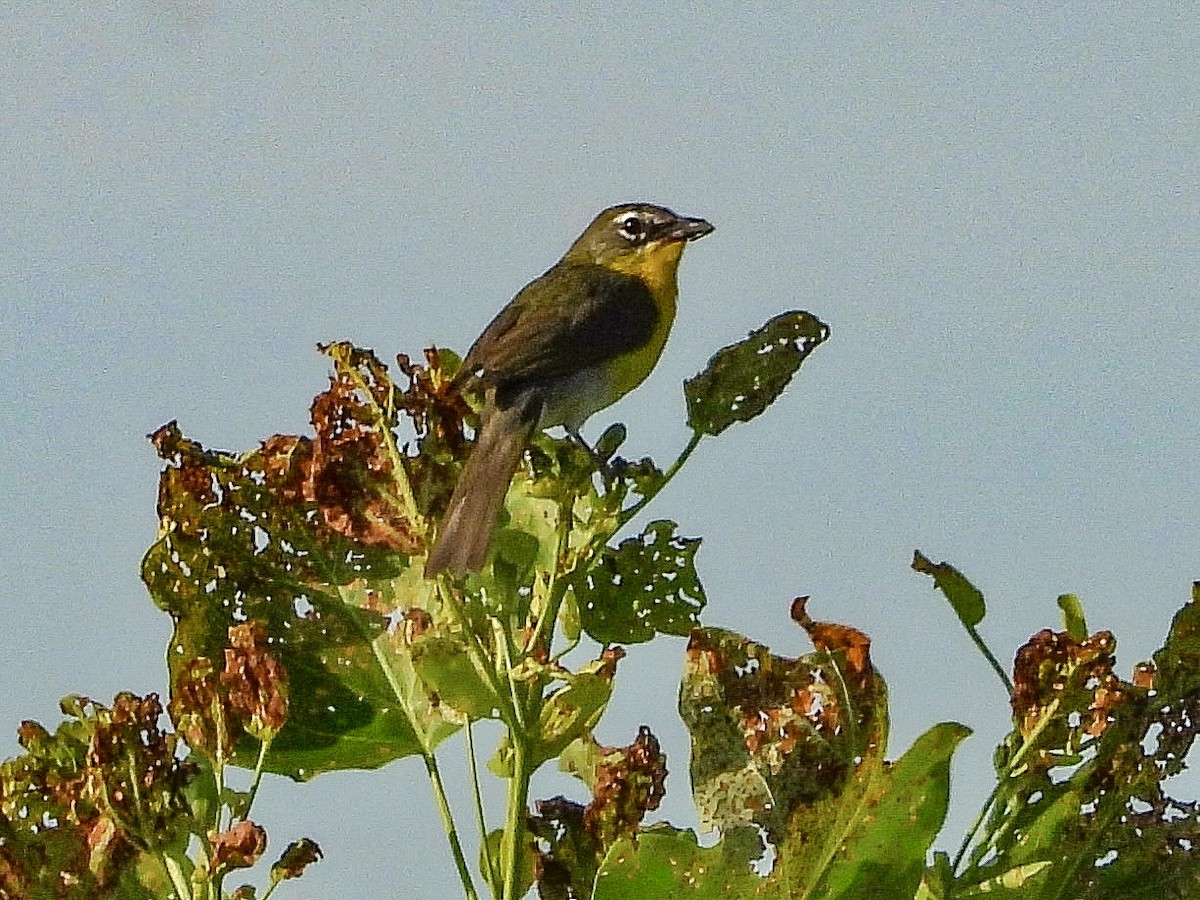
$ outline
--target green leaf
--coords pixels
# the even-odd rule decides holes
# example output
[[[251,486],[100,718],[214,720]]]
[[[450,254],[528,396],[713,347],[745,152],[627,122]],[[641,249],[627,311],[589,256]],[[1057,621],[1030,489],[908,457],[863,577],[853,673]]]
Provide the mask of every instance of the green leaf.
[[[612,694],[612,675],[583,672],[575,675],[567,685],[552,693],[543,706],[533,750],[533,765],[537,766],[547,760],[555,758],[571,743],[594,728],[607,706]]]
[[[553,691],[542,705],[537,728],[531,736],[530,762],[531,770],[560,755],[564,750],[593,729],[605,710],[612,695],[613,663],[605,660],[597,660],[570,676],[568,683]],[[502,738],[495,754],[488,764],[489,770],[500,777],[508,778],[514,774],[511,738],[506,734]]]
[[[1063,614],[1064,630],[1076,641],[1084,641],[1089,635],[1082,603],[1075,594],[1063,594],[1058,597],[1057,604]]]
[[[634,900],[639,897],[660,900],[723,900],[729,898],[780,897],[776,889],[754,871],[753,865],[762,858],[766,848],[757,830],[750,827],[735,828],[725,834],[721,842],[711,847],[700,847],[695,832],[660,824],[639,831],[636,843],[627,838],[616,843],[608,852],[595,882],[593,900]]]
[[[606,462],[610,460],[627,438],[627,430],[625,424],[617,422],[609,426],[596,442],[593,448],[593,454],[596,459]]]
[[[875,765],[871,760],[856,768],[853,785],[842,794],[841,802],[855,801],[857,815],[850,821],[824,882],[820,896],[830,898],[897,898],[912,898],[921,881],[927,853],[943,824],[949,800],[950,759],[957,746],[971,731],[958,723],[940,723],[922,735],[902,758],[891,765]]]
[[[628,538],[615,548],[605,548],[596,563],[576,585],[580,619],[584,631],[600,643],[636,643],[648,641],[658,633],[686,636],[699,622],[699,615],[706,603],[706,597],[695,568],[694,558],[701,540],[677,536],[675,522],[660,520],[649,524],[640,536]]]
[[[915,571],[931,576],[934,580],[936,588],[943,593],[962,622],[968,629],[972,629],[984,619],[986,612],[984,597],[956,568],[945,562],[935,564],[918,551],[915,551],[912,567]]]
[[[497,718],[502,701],[496,694],[491,681],[477,669],[464,643],[459,639],[440,633],[431,633],[414,639],[412,650],[413,665],[421,681],[438,695],[440,700],[472,719]]]
[[[808,313],[793,310],[774,317],[743,340],[720,350],[710,359],[705,370],[686,382],[684,387],[688,408],[688,424],[694,431],[715,436],[736,422],[746,422],[758,416],[780,395],[809,354],[829,337],[829,327]]]
[[[574,440],[553,439],[541,432],[533,437],[528,454],[529,465],[520,467],[512,478],[493,544],[492,565],[467,579],[468,594],[486,596],[489,608],[499,619],[522,618],[527,613],[525,598],[537,574],[572,567],[578,549],[590,546],[596,534],[610,534],[620,510],[622,492],[599,493],[594,478],[596,471],[594,458]],[[561,528],[560,516],[569,509],[569,529]],[[560,548],[560,537],[565,537],[564,546]]]
[[[457,727],[413,675],[407,636],[415,627],[437,627],[441,605],[411,559],[423,549],[419,514],[412,504],[413,486],[393,435],[398,397],[383,367],[371,354],[343,345],[329,347],[336,370],[329,389],[313,401],[314,437],[275,435],[253,451],[237,455],[211,451],[184,437],[173,422],[152,436],[165,465],[159,486],[160,537],[143,560],[142,575],[156,603],[173,617],[174,632],[168,657],[174,690],[196,659],[223,660],[230,626],[250,619],[262,625],[270,639],[272,652],[285,671],[290,688],[287,720],[271,745],[265,768],[303,779],[331,769],[377,767],[402,756],[429,751]],[[238,762],[251,766],[258,745],[240,744]]]

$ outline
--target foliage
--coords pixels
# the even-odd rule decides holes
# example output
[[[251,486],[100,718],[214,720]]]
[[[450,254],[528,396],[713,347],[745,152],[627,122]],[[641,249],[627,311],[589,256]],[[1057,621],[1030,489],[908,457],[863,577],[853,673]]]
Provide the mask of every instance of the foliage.
[[[1195,600],[1179,612],[1163,649],[1125,681],[1114,672],[1112,634],[1088,634],[1082,603],[1068,594],[1059,599],[1066,630],[1039,632],[1019,651],[1011,678],[982,640],[986,600],[959,570],[916,553],[912,567],[932,577],[1013,698],[1013,728],[996,753],[998,785],[955,856],[930,852],[949,803],[951,757],[968,730],[950,721],[932,727],[895,761],[887,760],[888,694],[863,632],[810,618],[805,597],[792,602],[792,617],[815,647],[797,660],[781,657],[745,635],[700,625],[706,599],[696,558],[701,543],[664,519],[622,535],[707,437],[763,413],[829,331],[809,314],[791,311],[717,353],[684,390],[692,438],[669,466],[618,457],[626,430],[613,425],[592,449],[538,434],[512,483],[487,567],[462,579],[422,577],[424,556],[470,444],[473,410],[450,385],[459,360],[446,351],[427,350],[423,365],[398,357],[399,385],[374,353],[341,342],[324,346],[334,375],[312,404],[313,436],[274,435],[244,454],[205,449],[171,422],[150,436],[165,464],[159,490],[160,535],[145,556],[142,575],[156,604],[171,616],[169,729],[156,696],[119,695],[111,706],[69,697],[56,734],[31,721],[20,726],[23,754],[0,767],[0,897],[253,898],[255,887],[224,882],[263,857],[267,832],[249,816],[264,772],[304,781],[344,768],[371,769],[410,755],[422,758],[464,893],[513,900],[535,889],[541,898],[724,897],[899,898],[1192,896],[1200,809],[1166,794],[1165,780],[1182,771],[1200,715],[1200,623]],[[662,635],[689,636],[678,708],[691,736],[691,788],[704,833],[645,822],[667,790],[668,759],[645,725],[627,746],[601,746],[594,738],[627,647]],[[492,823],[472,764],[479,860],[469,863],[437,762],[440,744],[461,734],[475,763],[474,724],[487,718],[503,726],[486,768],[507,783],[506,807]],[[586,797],[529,800],[530,778],[551,761],[578,780]],[[291,844],[269,871],[264,898],[321,857],[318,846],[304,838]],[[246,791],[228,784],[233,766],[250,772]]]
[[[205,657],[191,660],[169,707],[177,730],[162,729],[162,707],[157,695],[118,694],[110,708],[85,697],[66,697],[61,706],[68,719],[52,734],[36,722],[23,722],[18,735],[25,754],[0,764],[0,898],[146,898],[157,897],[220,898],[226,874],[254,865],[266,850],[266,832],[248,817],[262,768],[257,766],[249,791],[234,791],[224,783],[233,743],[239,736],[258,744],[260,761],[286,717],[285,681],[257,623],[231,626],[221,668]],[[282,879],[296,877],[321,854],[318,847],[306,838],[307,858],[289,849],[271,871],[272,887]],[[192,751],[183,758],[184,739]],[[248,886],[237,889],[249,898]]]
[[[1176,614],[1163,647],[1124,680],[1114,672],[1115,637],[1106,630],[1088,635],[1080,602],[1069,594],[1059,599],[1065,624],[1064,631],[1041,630],[1016,652],[1012,680],[1013,728],[995,751],[997,784],[953,861],[939,854],[922,889],[928,897],[971,897],[983,894],[1044,898],[1192,898],[1200,888],[1200,810],[1195,801],[1176,799],[1167,792],[1167,780],[1182,772],[1200,726],[1200,582],[1194,584],[1191,601]],[[938,577],[919,553],[914,567]]]

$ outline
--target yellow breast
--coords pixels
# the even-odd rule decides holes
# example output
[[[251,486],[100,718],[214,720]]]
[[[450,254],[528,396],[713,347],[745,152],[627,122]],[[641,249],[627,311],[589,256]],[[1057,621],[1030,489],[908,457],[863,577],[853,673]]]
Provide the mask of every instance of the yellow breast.
[[[682,241],[651,243],[609,264],[614,270],[636,276],[648,285],[659,314],[655,331],[646,345],[614,362],[611,370],[617,399],[637,386],[649,375],[661,356],[676,314],[678,292],[677,273],[685,245]]]

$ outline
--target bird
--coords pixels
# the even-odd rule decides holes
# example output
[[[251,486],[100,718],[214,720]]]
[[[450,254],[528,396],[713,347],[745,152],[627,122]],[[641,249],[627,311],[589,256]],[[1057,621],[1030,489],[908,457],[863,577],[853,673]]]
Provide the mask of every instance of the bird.
[[[475,444],[459,476],[425,563],[426,578],[446,573],[456,578],[483,568],[510,482],[533,432],[561,425],[576,440],[585,421],[642,383],[659,360],[675,318],[678,292],[677,273],[686,244],[715,230],[706,219],[681,216],[662,206],[646,203],[624,203],[601,211],[554,266],[527,285],[493,318],[469,350],[451,384],[457,391],[483,395]]]

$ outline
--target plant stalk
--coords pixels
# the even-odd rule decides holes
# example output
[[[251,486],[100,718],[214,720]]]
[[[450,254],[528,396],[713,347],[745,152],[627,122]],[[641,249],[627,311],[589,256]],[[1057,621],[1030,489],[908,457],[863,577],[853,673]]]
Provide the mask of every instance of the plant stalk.
[[[514,752],[514,770],[508,786],[506,823],[502,841],[502,864],[504,883],[501,900],[519,900],[518,889],[518,868],[521,858],[521,845],[524,835],[527,810],[529,782],[532,773],[528,771],[528,747],[526,737],[509,730]]]
[[[433,790],[458,874],[468,900],[479,900],[462,848],[434,753],[425,751],[422,755]]]

